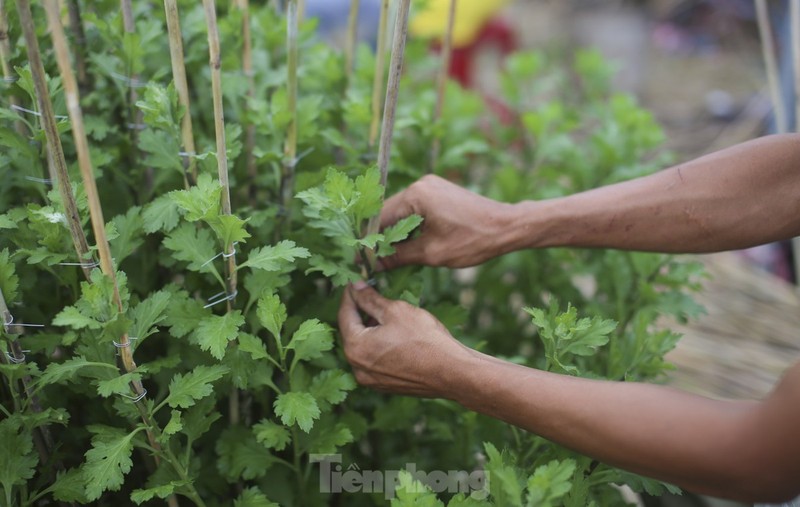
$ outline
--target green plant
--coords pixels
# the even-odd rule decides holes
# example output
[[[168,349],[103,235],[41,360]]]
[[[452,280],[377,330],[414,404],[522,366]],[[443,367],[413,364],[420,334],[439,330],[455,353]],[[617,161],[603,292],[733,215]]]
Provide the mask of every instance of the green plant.
[[[96,504],[180,502],[201,505],[328,505],[338,499],[318,491],[318,475],[310,454],[341,453],[344,461],[374,470],[399,469],[409,460],[425,470],[467,470],[484,465],[491,474],[489,501],[497,505],[604,505],[621,501],[613,482],[657,493],[663,486],[593,461],[537,437],[443,401],[387,396],[357,388],[336,342],[335,315],[342,286],[363,276],[355,259],[386,255],[421,223],[415,215],[382,232],[366,227],[379,212],[384,193],[374,143],[375,56],[365,47],[358,48],[349,77],[343,55],[313,40],[313,21],[299,25],[296,35],[273,7],[236,2],[164,2],[180,10],[180,26],[167,25],[161,3],[134,2],[130,20],[116,1],[81,3],[87,85],[79,90],[82,123],[54,116],[46,133],[37,118],[12,106],[44,111],[37,101],[50,96],[56,115],[67,113],[67,93],[77,93],[62,59],[59,70],[45,23],[34,24],[46,72],[38,83],[19,27],[26,1],[1,6],[12,35],[5,61],[17,82],[6,81],[0,113],[0,288],[7,355],[1,355],[0,485],[4,506],[33,505],[42,500]],[[508,126],[492,120],[481,97],[450,83],[436,121],[435,61],[422,43],[409,42],[391,140],[384,140],[381,167],[391,167],[387,191],[392,194],[429,170],[434,139],[439,145],[434,170],[497,199],[511,202],[566,194],[653,171],[666,161],[657,149],[662,136],[652,118],[629,98],[609,91],[607,66],[593,53],[580,53],[566,65],[543,53],[519,53],[507,62],[502,92],[519,117]],[[658,315],[691,316],[699,309],[684,292],[693,287],[700,268],[666,256],[625,252],[548,250],[515,253],[456,275],[441,269],[406,268],[379,276],[380,289],[389,296],[424,304],[468,345],[525,365],[571,374],[618,380],[655,380],[667,367],[662,358],[679,337],[654,325]],[[475,505],[476,499],[413,490],[413,479],[404,475],[395,505]],[[37,182],[63,157],[60,193]],[[384,504],[383,493],[347,496],[346,505]],[[82,127],[93,169],[78,177]],[[88,237],[86,250],[75,252],[77,230]],[[100,257],[106,269],[92,269],[87,253]],[[100,208],[110,220],[86,226]],[[221,51],[208,54],[217,30]],[[257,36],[248,42],[243,19]],[[21,327],[24,322],[45,324],[43,329]],[[33,19],[44,20],[44,12],[34,6]],[[127,368],[118,369],[116,353],[121,353]],[[77,211],[64,214],[71,199]]]

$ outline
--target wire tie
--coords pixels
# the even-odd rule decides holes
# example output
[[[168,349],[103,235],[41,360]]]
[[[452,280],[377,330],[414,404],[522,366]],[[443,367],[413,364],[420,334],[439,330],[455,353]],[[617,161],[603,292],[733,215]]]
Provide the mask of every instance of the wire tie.
[[[143,130],[148,127],[147,126],[146,124],[140,123],[127,123],[127,128],[131,130]]]
[[[77,262],[79,263],[71,262],[66,262],[58,263],[58,265],[63,266],[78,266],[82,267],[91,268],[99,267],[99,265],[100,265],[98,261],[94,261],[90,263],[85,263]]]
[[[9,326],[13,325],[21,327],[38,327],[36,328],[46,327],[42,324],[26,324],[20,323],[14,324],[14,317],[9,311],[8,316],[8,320],[4,322],[4,328],[7,330]]]
[[[19,77],[17,76],[7,76],[9,77],[4,77],[0,79],[2,82],[7,83],[9,84],[14,83],[19,80]]]
[[[41,117],[42,115],[41,113],[33,110],[27,109],[15,104],[11,106],[11,109]],[[53,115],[57,119],[68,119],[68,116],[60,115]]]
[[[132,79],[129,77],[112,71],[110,74],[114,78],[127,84],[133,88],[142,88],[147,86],[147,82],[136,79]]]
[[[130,400],[134,403],[141,401],[146,395],[148,390],[143,388],[143,392],[142,393],[135,397],[127,395],[122,393],[118,393],[119,395],[124,397]]]
[[[25,176],[24,179],[34,182],[39,183],[50,185],[52,185],[52,179],[46,178],[41,178],[30,176]]]
[[[229,294],[225,291],[219,293],[215,295],[208,299],[209,303],[203,306],[205,310],[222,302],[233,300],[238,294],[238,290],[235,290],[233,293]]]
[[[6,356],[11,363],[15,364],[19,364],[24,363],[26,359],[26,353],[32,352],[29,350],[21,350],[22,356],[21,358],[17,358],[16,356],[9,353],[10,352],[5,352]]]

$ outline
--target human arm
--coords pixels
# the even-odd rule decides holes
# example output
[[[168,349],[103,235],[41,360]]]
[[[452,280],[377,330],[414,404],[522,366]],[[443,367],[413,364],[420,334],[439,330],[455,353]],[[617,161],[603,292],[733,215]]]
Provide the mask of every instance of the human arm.
[[[430,313],[403,302],[387,300],[361,283],[358,289],[349,288],[343,297],[339,318],[345,353],[360,384],[388,392],[451,399],[472,410],[505,421],[607,463],[698,492],[745,501],[784,501],[800,493],[800,367],[794,366],[768,398],[761,402],[717,401],[688,394],[667,387],[635,383],[598,381],[549,373],[506,362],[481,354],[459,343]],[[375,319],[377,326],[364,326],[358,309]]]
[[[800,135],[787,134],[759,138],[644,177],[556,199],[505,204],[478,196],[437,177],[425,177],[387,201],[380,221],[384,227],[413,212],[425,217],[420,236],[397,246],[397,255],[383,261],[388,268],[409,264],[421,264],[462,267],[478,264],[498,255],[521,249],[561,246],[572,247],[596,247],[674,253],[697,253],[737,249],[800,235]]]

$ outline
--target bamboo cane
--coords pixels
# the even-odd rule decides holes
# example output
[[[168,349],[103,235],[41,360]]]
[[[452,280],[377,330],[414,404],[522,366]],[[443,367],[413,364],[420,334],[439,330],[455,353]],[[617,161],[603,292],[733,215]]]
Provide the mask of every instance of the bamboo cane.
[[[231,216],[231,208],[230,189],[228,177],[228,164],[225,134],[221,76],[221,64],[219,35],[216,14],[215,0],[203,0],[207,24],[212,87],[214,118],[219,179],[223,188],[222,193],[222,214]],[[231,297],[236,293],[237,283],[235,249],[233,244],[225,245],[227,292]],[[230,306],[231,300],[227,302]]]
[[[89,258],[89,247],[80,220],[76,203],[73,195],[65,159],[56,123],[40,53],[30,6],[29,0],[16,0],[21,25],[26,44],[27,53],[39,109],[46,138],[49,163],[55,170],[58,187],[64,207],[65,216],[79,261],[83,262]],[[81,266],[88,281],[92,270],[86,265]]]
[[[348,84],[350,82],[354,68],[355,54],[357,45],[358,25],[358,18],[359,14],[360,0],[351,0],[348,20],[347,37],[345,47],[345,72]]]
[[[238,0],[236,4],[238,8],[242,11],[242,38],[243,42],[242,57],[242,70],[248,82],[247,96],[245,103],[245,108],[249,108],[249,101],[255,97],[255,83],[252,59],[252,39],[250,25],[249,0]],[[249,182],[248,195],[252,204],[255,205],[256,191],[257,168],[256,159],[254,152],[255,148],[256,126],[252,121],[248,121],[246,126],[245,139],[245,161]]]
[[[376,56],[375,73],[373,83],[372,108],[372,118],[369,136],[369,147],[374,146],[379,130],[381,108],[382,104],[381,100],[384,92],[383,85],[386,47],[386,36],[389,6],[389,0],[382,0],[380,14],[379,26],[376,51]]]
[[[178,11],[177,0],[164,0],[166,18],[168,33],[173,79],[178,96],[179,103],[184,109],[184,114],[181,123],[182,148],[185,154],[184,161],[184,182],[187,187],[195,182],[197,178],[197,166],[195,157],[196,151],[193,133],[189,93],[184,62],[184,55]]]
[[[70,29],[72,31],[76,46],[74,54],[78,77],[78,83],[82,89],[86,87],[88,78],[85,57],[85,34],[82,23],[80,8],[77,0],[68,0],[67,5]]]
[[[768,9],[766,0],[756,0],[756,8],[759,31],[762,44],[762,51],[765,64],[772,102],[776,125],[777,133],[786,133],[788,130],[788,125],[786,117],[786,109],[781,94],[773,38],[773,34],[769,17]]]
[[[287,104],[291,119],[288,126],[284,146],[284,158],[282,166],[280,195],[282,210],[281,223],[286,224],[290,223],[290,210],[294,184],[294,172],[296,163],[297,145],[297,93],[298,39],[298,0],[288,0],[287,9]]]
[[[397,14],[392,49],[389,78],[388,78],[378,156],[378,166],[380,173],[380,181],[385,191],[388,175],[395,116],[403,65],[408,26],[408,21],[410,6],[410,0],[401,0]],[[376,215],[370,219],[367,229],[367,235],[378,233],[380,224],[379,216]],[[374,251],[369,250],[367,255],[370,269],[374,272],[376,262]]]
[[[120,5],[122,14],[124,31],[128,34],[132,34],[135,33],[135,21],[132,10],[131,0],[120,0]],[[134,85],[138,80],[138,76],[132,69],[128,69],[128,78],[130,83],[129,102],[132,112],[138,98],[138,94]],[[131,123],[140,123],[135,120],[134,115],[131,113]],[[135,135],[136,129],[133,129]]]
[[[795,119],[794,132],[800,132],[800,0],[791,0],[790,5],[790,15],[792,58],[794,75],[795,93]],[[800,281],[800,238],[792,238],[794,268],[798,281]]]
[[[447,28],[446,33],[442,42],[441,57],[441,62],[437,80],[437,93],[435,106],[432,123],[435,127],[442,115],[452,53],[453,33],[455,18],[457,0],[450,0],[450,4]],[[433,142],[431,149],[431,162],[428,172],[431,173],[435,170],[438,160],[441,148],[441,137],[438,135],[434,135]]]

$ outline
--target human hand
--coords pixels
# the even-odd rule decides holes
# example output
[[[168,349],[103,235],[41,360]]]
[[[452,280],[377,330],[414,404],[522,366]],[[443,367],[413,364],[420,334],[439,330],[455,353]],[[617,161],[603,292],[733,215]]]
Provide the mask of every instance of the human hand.
[[[338,316],[339,327],[342,335],[345,355],[359,384],[381,391],[424,397],[453,399],[459,387],[455,385],[459,368],[474,352],[453,338],[444,326],[428,312],[402,301],[394,301],[385,298],[362,281],[347,288],[343,295]],[[363,324],[359,309],[376,321],[377,325],[371,326]]]
[[[427,175],[386,201],[381,214],[381,228],[389,227],[408,215],[419,214],[424,218],[419,236],[394,245],[397,253],[379,260],[385,270],[409,264],[419,264],[457,268],[474,266],[511,250],[510,241],[513,230],[512,205],[498,202],[473,193],[437,176]]]

